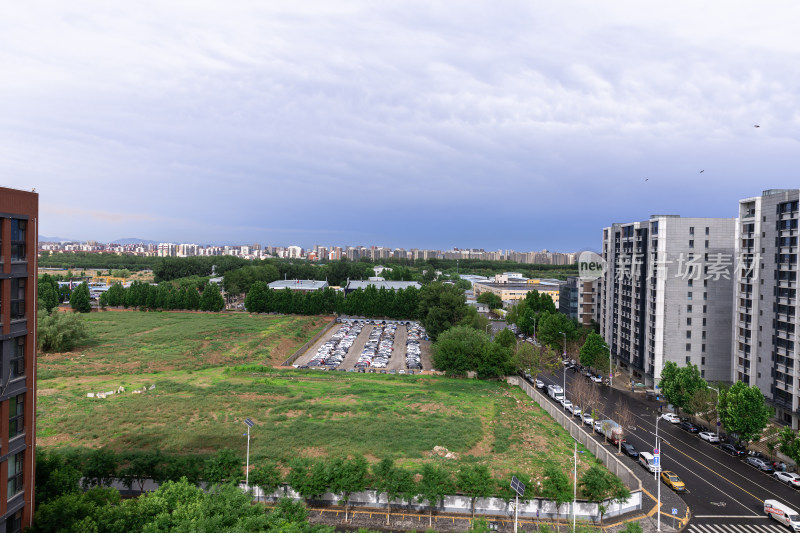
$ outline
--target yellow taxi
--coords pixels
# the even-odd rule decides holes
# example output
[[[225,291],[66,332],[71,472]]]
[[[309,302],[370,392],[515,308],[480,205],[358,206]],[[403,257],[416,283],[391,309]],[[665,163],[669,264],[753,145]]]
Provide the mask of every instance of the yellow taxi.
[[[684,492],[686,489],[684,482],[672,471],[662,471],[661,476],[662,481],[671,488],[677,492]]]

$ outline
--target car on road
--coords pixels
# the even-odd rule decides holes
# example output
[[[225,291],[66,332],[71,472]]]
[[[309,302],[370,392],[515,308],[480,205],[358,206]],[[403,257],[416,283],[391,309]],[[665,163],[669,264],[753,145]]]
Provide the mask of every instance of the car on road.
[[[598,375],[592,375],[590,378],[593,382],[598,383],[602,383],[602,377]]]
[[[594,420],[592,416],[588,413],[584,412],[582,417],[583,423],[584,424],[588,426],[593,426],[594,422]]]
[[[661,415],[661,419],[662,419],[671,423],[676,424],[680,423],[680,418],[676,415],[672,413],[665,413]]]
[[[635,459],[638,458],[639,453],[632,444],[631,444],[626,441],[621,442],[621,448],[624,453]]]
[[[800,475],[795,473],[785,472],[775,472],[773,475],[777,480],[787,484],[788,485],[795,488],[800,488]]]
[[[602,421],[599,420],[594,422],[594,431],[598,433],[603,433],[603,427],[602,429],[603,424]]]
[[[744,452],[733,445],[728,443],[724,443],[719,446],[720,450],[731,455],[736,457],[740,457],[744,455]]]
[[[576,417],[581,417],[582,413],[582,412],[581,408],[577,406],[573,406],[573,408],[569,411]]]
[[[701,439],[706,441],[712,444],[719,444],[719,439],[716,435],[716,434],[709,432],[703,431],[698,433],[698,435]]]
[[[769,473],[773,473],[774,469],[772,465],[759,458],[750,456],[746,458],[746,463],[761,470],[761,471]]]
[[[682,421],[680,424],[681,429],[683,429],[689,432],[690,433],[697,433],[700,431],[699,430],[695,425],[688,421]]]
[[[668,486],[677,492],[685,492],[686,488],[684,483],[674,472],[665,470],[666,471],[662,471],[661,476],[662,481]]]
[[[563,399],[562,405],[564,409],[570,411],[571,413],[573,409],[573,405],[571,401],[565,399],[564,401]]]
[[[541,380],[536,378],[535,383],[536,388],[540,389],[544,388],[544,382]]]

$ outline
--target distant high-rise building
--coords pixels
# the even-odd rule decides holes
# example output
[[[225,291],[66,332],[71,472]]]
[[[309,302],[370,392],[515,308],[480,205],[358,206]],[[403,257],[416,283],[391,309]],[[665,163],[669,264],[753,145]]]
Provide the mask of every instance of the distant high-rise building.
[[[730,379],[731,361],[730,353],[733,285],[730,261],[734,253],[735,219],[682,217],[655,215],[646,221],[612,225],[603,230],[602,256],[606,263],[605,275],[598,282],[597,321],[617,363],[636,380],[651,386],[658,383],[664,364],[670,360],[682,366],[695,363],[708,381],[726,381]]]

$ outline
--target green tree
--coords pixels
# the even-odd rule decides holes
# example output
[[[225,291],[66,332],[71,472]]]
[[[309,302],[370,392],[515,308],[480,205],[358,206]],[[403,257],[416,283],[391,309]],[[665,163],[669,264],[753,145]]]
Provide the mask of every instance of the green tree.
[[[47,274],[45,274],[39,278],[37,289],[39,304],[39,308],[51,312],[59,303],[59,287],[55,279]]]
[[[553,372],[562,366],[560,353],[547,346],[536,346],[526,342],[519,344],[512,358],[512,364],[520,371],[524,372],[526,371],[533,375],[537,375],[544,372]]]
[[[791,459],[797,464],[800,464],[800,439],[796,430],[794,430],[787,426],[781,430],[778,436],[778,447],[780,451]]]
[[[438,282],[425,285],[419,293],[419,309],[418,313],[421,321],[431,339],[436,340],[441,333],[461,322],[469,314],[464,293],[453,285]]]
[[[512,348],[516,346],[517,340],[513,332],[509,328],[505,328],[494,336],[493,342],[501,345],[507,348]]]
[[[489,292],[485,292],[479,295],[476,301],[486,304],[492,310],[502,308],[503,303],[501,297],[493,293]]]
[[[728,389],[722,389],[719,401],[720,420],[728,432],[737,434],[740,440],[747,442],[752,441],[759,437],[773,414],[773,410],[766,404],[764,397],[759,388],[755,385],[749,387],[740,381],[738,381]]]
[[[57,498],[65,494],[77,493],[81,490],[79,483],[82,476],[80,471],[66,461],[64,456],[57,451],[49,451],[45,449],[37,449],[36,456],[35,492],[37,505],[41,505]]]
[[[379,493],[386,493],[387,501],[387,524],[389,524],[391,513],[391,503],[401,497],[404,501],[413,497],[416,492],[414,479],[412,474],[402,469],[396,468],[392,459],[388,458],[384,458],[378,464],[373,467],[373,475],[376,484],[376,488]]]
[[[313,463],[309,460],[305,458],[294,458],[289,464],[291,469],[286,478],[287,483],[306,501],[324,494],[329,487],[328,470],[324,462]]]
[[[341,496],[340,502],[344,504],[345,508],[345,521],[348,521],[348,504],[352,493],[363,491],[366,487],[369,470],[367,461],[363,456],[359,455],[349,459],[336,458],[328,466],[328,476],[331,492]]]
[[[562,332],[566,334],[567,341],[574,340],[577,336],[577,330],[574,322],[565,315],[557,312],[553,313],[543,312],[537,322],[537,341],[554,349],[562,352],[564,348]]]
[[[483,332],[464,326],[458,326],[443,332],[432,346],[432,360],[434,367],[450,376],[463,376],[469,371],[476,369],[479,361],[491,344],[487,335]]]
[[[513,370],[512,357],[512,350],[496,343],[489,343],[487,347],[479,353],[476,361],[475,368],[478,378],[483,379],[501,377],[506,375]]]
[[[494,488],[494,482],[488,469],[485,465],[463,466],[458,472],[457,477],[457,485],[461,492],[470,497],[472,517],[474,520],[475,512],[475,506],[477,498],[484,498],[492,495]]]
[[[587,367],[597,367],[599,362],[607,363],[608,355],[608,346],[601,335],[590,331],[580,351],[580,364]]]
[[[91,300],[88,286],[85,281],[73,290],[70,296],[70,305],[73,310],[83,313],[87,313],[91,311]]]
[[[214,283],[209,283],[204,287],[200,302],[200,310],[207,311],[212,311],[219,312],[224,308],[225,304],[223,297],[222,297],[218,286]]]
[[[231,448],[225,448],[220,450],[213,456],[206,460],[204,471],[204,480],[212,484],[225,482],[230,483],[238,483],[242,475],[242,462],[240,457]]]
[[[542,497],[555,502],[559,513],[562,505],[573,500],[573,486],[569,479],[559,466],[553,463],[549,463],[545,468],[544,475],[548,482],[542,484]]]
[[[604,468],[598,465],[592,465],[581,477],[579,483],[582,493],[587,500],[600,504],[601,520],[601,525],[605,509],[602,504],[605,500],[610,499],[615,503],[621,503],[630,499],[630,492],[619,479]]]
[[[39,310],[37,317],[38,322],[37,339],[39,350],[43,352],[65,352],[70,351],[76,346],[88,338],[88,331],[85,324],[79,315],[70,313],[62,313],[55,309],[51,314],[44,310]]]
[[[434,509],[441,505],[444,498],[452,489],[452,483],[450,473],[442,467],[428,463],[424,463],[422,470],[422,477],[418,485],[419,492],[418,501],[423,502],[428,501],[429,511],[429,527],[432,527],[432,517]]]
[[[251,485],[257,486],[264,495],[270,494],[277,489],[282,481],[282,476],[275,463],[269,462],[261,462],[253,468],[249,475],[249,481]]]
[[[84,465],[82,471],[84,488],[95,486],[110,486],[114,478],[116,478],[118,473],[120,458],[117,454],[104,448],[100,448],[90,452]]]
[[[678,367],[676,363],[670,361],[665,364],[661,374],[661,379],[659,385],[663,392],[664,397],[672,404],[688,412],[692,412],[692,399],[697,391],[708,387],[706,381],[702,378],[697,365],[690,364],[685,367]]]
[[[138,484],[140,492],[144,492],[144,485],[147,480],[155,478],[159,467],[163,459],[158,449],[154,452],[150,451],[139,451],[129,452],[123,455],[123,461],[125,465],[119,472],[120,477],[122,477],[124,485],[130,490],[134,483]]]

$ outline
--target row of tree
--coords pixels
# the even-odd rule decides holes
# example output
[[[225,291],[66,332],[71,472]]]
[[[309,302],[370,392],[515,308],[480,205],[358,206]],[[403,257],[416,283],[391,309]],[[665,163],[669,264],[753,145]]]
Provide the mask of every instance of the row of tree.
[[[741,442],[750,442],[760,437],[774,413],[757,386],[748,386],[739,380],[732,385],[719,384],[712,389],[701,375],[697,365],[690,364],[681,368],[674,362],[666,362],[662,371],[659,387],[666,400],[688,413],[699,416],[710,423],[716,422],[717,418],[728,433],[735,434]]]
[[[576,322],[557,310],[551,297],[547,294],[533,290],[509,309],[506,319],[509,324],[515,324],[524,335],[536,337],[537,342],[550,347],[555,350],[574,352],[578,346],[582,345],[585,338],[589,331]]]
[[[363,456],[314,461],[304,458],[297,458],[289,462],[285,476],[274,462],[257,462],[249,475],[249,481],[267,494],[273,493],[282,483],[286,483],[308,502],[328,492],[338,495],[345,508],[346,521],[352,494],[371,488],[385,495],[388,501],[427,503],[430,508],[430,520],[446,495],[460,492],[470,498],[473,517],[476,499],[496,495],[508,500],[514,497],[509,487],[510,475],[505,479],[495,479],[486,466],[478,464],[463,466],[456,471],[441,465],[426,462],[418,472],[397,467],[392,459],[386,458],[370,466]],[[135,486],[142,490],[146,480],[151,479],[166,487],[176,480],[193,487],[202,479],[210,484],[239,483],[243,470],[242,459],[231,450],[226,449],[207,459],[193,456],[168,456],[157,452],[131,452],[120,454],[101,449],[88,452],[71,452],[65,455],[55,452],[41,452],[37,455],[36,496],[39,506],[48,509],[40,515],[37,511],[37,528],[52,523],[56,510],[52,502],[63,502],[63,497],[78,494],[80,479],[84,489],[109,487],[113,479],[121,478],[129,488]],[[559,507],[573,499],[573,483],[558,464],[549,463],[543,471],[544,483],[533,484],[529,477],[519,472],[513,474],[529,487],[522,501],[538,497],[554,500]],[[583,497],[590,501],[601,502],[609,498],[623,502],[631,495],[621,481],[599,465],[592,465],[578,480]],[[387,524],[393,508],[387,505]],[[105,497],[110,493],[98,492]]]
[[[108,306],[141,309],[221,311],[224,307],[225,302],[216,283],[207,282],[199,289],[192,284],[180,286],[170,283],[162,283],[158,285],[152,285],[137,280],[132,282],[127,288],[118,283],[112,284],[108,290],[99,296],[99,305],[104,308]],[[86,286],[83,284],[74,290],[70,301],[71,305],[76,292]]]

